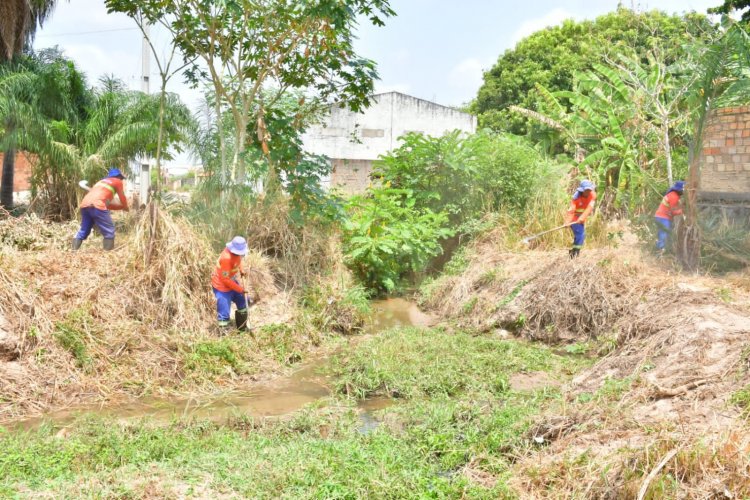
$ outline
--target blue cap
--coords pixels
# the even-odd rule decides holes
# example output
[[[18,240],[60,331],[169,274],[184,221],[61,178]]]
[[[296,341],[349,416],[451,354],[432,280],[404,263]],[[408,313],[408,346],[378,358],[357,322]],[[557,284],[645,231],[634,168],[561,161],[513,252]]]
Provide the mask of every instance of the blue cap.
[[[232,241],[226,244],[226,248],[232,253],[236,255],[242,256],[246,255],[248,251],[248,247],[245,239],[240,236],[235,236]]]
[[[680,181],[676,181],[670,189],[670,191],[680,191],[678,192],[684,191],[685,183],[685,181],[679,180]]]
[[[592,181],[588,180],[582,180],[577,191],[582,192],[586,190],[595,190],[595,185]]]
[[[114,177],[118,178],[123,179],[125,178],[120,169],[116,168],[110,168],[107,174],[107,177],[110,178]]]

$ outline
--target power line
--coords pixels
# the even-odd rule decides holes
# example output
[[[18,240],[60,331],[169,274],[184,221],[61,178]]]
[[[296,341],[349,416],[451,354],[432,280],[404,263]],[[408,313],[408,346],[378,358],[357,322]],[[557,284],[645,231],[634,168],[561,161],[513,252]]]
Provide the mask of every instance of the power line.
[[[68,36],[77,36],[93,34],[107,33],[110,32],[127,31],[140,30],[136,27],[134,28],[120,28],[82,32],[57,33],[55,34],[44,34],[44,33],[36,35],[36,38],[45,37]]]

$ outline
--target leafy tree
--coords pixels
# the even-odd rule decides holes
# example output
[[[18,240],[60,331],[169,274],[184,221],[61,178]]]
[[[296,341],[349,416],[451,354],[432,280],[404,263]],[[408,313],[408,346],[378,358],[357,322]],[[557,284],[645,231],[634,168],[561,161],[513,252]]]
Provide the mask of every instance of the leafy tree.
[[[230,110],[223,109],[220,119],[215,116],[212,95],[208,95],[199,112],[200,125],[192,142],[194,151],[201,160],[204,170],[210,177],[199,186],[197,194],[203,207],[210,206],[217,201],[224,201],[234,205],[250,202],[256,195],[256,187],[262,185],[271,162],[281,174],[281,185],[289,196],[291,220],[298,224],[317,216],[329,221],[338,220],[342,217],[340,200],[336,195],[323,189],[320,182],[331,173],[331,165],[327,158],[310,154],[304,151],[301,136],[307,126],[317,120],[322,109],[317,101],[305,98],[304,93],[290,91],[274,101],[273,106],[265,109],[265,125],[268,131],[266,142],[268,151],[264,153],[262,140],[255,133],[249,136],[247,148],[242,153],[245,163],[249,166],[247,184],[221,184],[221,165],[220,132],[225,139],[232,135],[234,124]],[[222,189],[225,200],[216,200],[217,189]],[[267,95],[273,95],[273,89]]]
[[[132,17],[141,16],[153,23],[157,23],[169,31],[186,60],[196,60],[187,73],[192,82],[208,81],[213,88],[215,116],[222,116],[225,104],[233,119],[232,156],[230,161],[224,132],[220,130],[218,134],[223,181],[244,181],[246,172],[244,153],[250,133],[256,135],[265,154],[269,154],[269,130],[266,123],[266,111],[290,89],[310,89],[318,99],[345,102],[350,108],[357,110],[368,104],[376,75],[374,62],[357,56],[353,48],[353,33],[358,19],[367,18],[374,24],[382,26],[384,18],[394,14],[387,0],[238,0],[223,2],[208,0],[105,0],[110,11],[124,12]],[[277,166],[271,162],[266,182],[272,189],[281,179]],[[272,97],[263,94],[272,88],[276,90]],[[223,128],[223,120],[217,120],[216,125]]]
[[[691,159],[688,178],[685,224],[678,227],[677,242],[677,253],[683,264],[690,269],[695,269],[699,266],[702,241],[702,232],[698,222],[697,201],[697,189],[700,177],[700,151],[703,146],[704,129],[708,118],[713,110],[729,105],[746,104],[750,101],[750,37],[743,27],[725,19],[725,30],[709,45],[699,51],[697,59],[702,63],[696,68],[697,76],[690,95],[693,102],[691,145]]]
[[[158,135],[161,100],[159,96],[150,96],[126,90],[124,84],[117,79],[103,78],[98,89],[91,89],[82,74],[56,50],[48,50],[21,59],[0,69],[0,122],[6,124],[5,133],[0,136],[0,147],[6,148],[9,144],[37,155],[38,161],[32,170],[32,189],[44,201],[46,214],[64,218],[72,217],[75,206],[77,181],[83,176],[92,181],[103,174],[111,163],[126,168],[129,160],[141,155],[153,155],[159,146]],[[177,151],[194,126],[191,113],[175,94],[168,94],[164,107],[164,143]]]
[[[194,126],[192,114],[176,94],[151,95],[125,90],[122,83],[113,79],[106,78],[101,81],[100,87],[91,92],[91,103],[78,121],[55,121],[51,123],[52,141],[38,145],[32,150],[40,155],[40,165],[35,171],[33,179],[36,188],[44,194],[50,205],[48,209],[57,212],[62,219],[69,216],[74,208],[76,179],[83,176],[93,181],[100,177],[110,165],[115,164],[126,170],[129,161],[142,156],[154,156],[162,145],[160,141],[160,118],[163,114],[163,141],[164,146],[163,158],[172,159],[171,152],[179,152]]]
[[[724,3],[720,6],[708,9],[708,13],[721,14],[730,14],[736,11],[742,11],[742,20],[746,22],[750,22],[750,10],[744,10],[750,8],[750,0],[724,0]]]
[[[608,56],[613,59],[619,52],[635,50],[637,56],[643,58],[657,45],[663,49],[666,64],[670,65],[684,55],[684,44],[696,39],[702,39],[716,32],[716,28],[705,16],[693,13],[682,16],[671,16],[655,11],[640,14],[620,7],[616,12],[610,13],[591,21],[577,22],[570,20],[557,27],[547,28],[531,35],[503,54],[493,68],[487,72],[473,107],[479,117],[480,125],[521,134],[529,131],[528,118],[512,112],[509,108],[514,105],[533,111],[545,113],[544,101],[534,90],[537,83],[552,92],[572,89],[576,75],[590,70]]]
[[[55,7],[57,0],[4,0],[0,5],[0,62],[7,61],[20,54],[26,45],[32,41],[37,29],[48,19]]]
[[[594,70],[577,75],[575,87],[572,91],[551,92],[541,86],[537,86],[537,93],[544,101],[545,114],[513,106],[512,110],[551,129],[568,143],[568,149],[574,148],[582,169],[594,169],[587,176],[598,178],[599,183],[607,189],[603,207],[619,207],[628,200],[631,210],[637,208],[637,201],[647,199],[644,192],[656,181],[663,184],[665,177],[670,184],[673,178],[672,151],[675,143],[684,147],[688,140],[690,109],[688,96],[697,77],[698,59],[687,53],[683,59],[668,65],[661,49],[657,46],[644,58],[622,54],[604,64],[594,64]],[[680,165],[683,174],[687,165]]]

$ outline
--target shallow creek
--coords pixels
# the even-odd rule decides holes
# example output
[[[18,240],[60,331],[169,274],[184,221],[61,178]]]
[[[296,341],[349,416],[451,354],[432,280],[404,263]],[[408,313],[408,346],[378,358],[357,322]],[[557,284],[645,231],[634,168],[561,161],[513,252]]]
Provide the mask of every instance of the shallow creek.
[[[57,427],[64,427],[83,415],[94,414],[114,419],[120,422],[136,421],[145,418],[152,421],[165,423],[177,418],[209,420],[219,423],[232,416],[245,415],[256,417],[282,416],[299,410],[306,405],[330,395],[330,377],[321,372],[335,354],[331,353],[303,364],[291,374],[251,388],[246,392],[234,392],[230,394],[199,399],[145,399],[112,406],[85,406],[49,413],[41,417],[10,423],[8,427],[18,429],[32,429],[48,422]],[[364,334],[373,335],[393,327],[406,326],[430,326],[432,318],[419,310],[415,304],[403,299],[396,298],[372,302],[373,314]],[[358,413],[361,421],[360,432],[367,433],[377,427],[378,423],[372,413],[390,405],[391,400],[384,398],[372,398],[358,403]]]

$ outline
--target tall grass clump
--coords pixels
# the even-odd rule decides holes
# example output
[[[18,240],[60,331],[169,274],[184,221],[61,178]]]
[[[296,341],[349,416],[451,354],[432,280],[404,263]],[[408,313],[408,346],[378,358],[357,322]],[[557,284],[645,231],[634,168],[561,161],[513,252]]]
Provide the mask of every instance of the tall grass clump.
[[[247,238],[249,246],[268,258],[279,288],[295,290],[316,282],[317,278],[336,268],[341,259],[337,238],[336,217],[317,214],[300,221],[292,199],[283,193],[258,195],[252,187],[243,186],[222,187],[218,180],[211,178],[203,183],[195,192],[186,216],[198,231],[206,235],[216,252],[235,235],[241,235]]]
[[[206,239],[191,226],[185,219],[173,216],[162,210],[155,204],[150,204],[136,225],[133,235],[129,242],[131,263],[142,290],[140,297],[149,303],[148,309],[153,309],[152,304],[156,303],[161,304],[158,313],[160,321],[171,326],[191,328],[205,323],[210,316],[213,304],[206,285],[213,267],[215,256]]]

